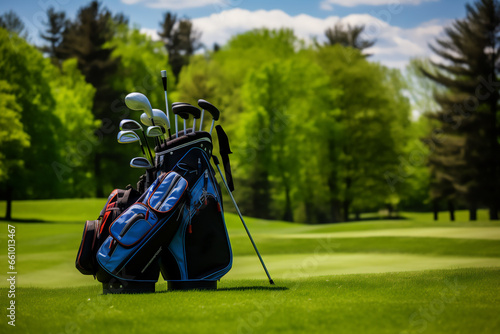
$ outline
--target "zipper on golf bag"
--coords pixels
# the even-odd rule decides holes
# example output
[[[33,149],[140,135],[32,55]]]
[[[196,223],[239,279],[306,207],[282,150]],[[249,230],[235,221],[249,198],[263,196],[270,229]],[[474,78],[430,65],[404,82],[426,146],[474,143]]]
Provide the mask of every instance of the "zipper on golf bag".
[[[88,275],[96,275],[98,268],[96,257],[97,251],[109,234],[109,227],[114,220],[127,208],[134,203],[140,198],[140,193],[128,185],[127,189],[116,189],[111,192],[97,220],[92,220],[86,221],[82,238],[75,263],[76,268],[83,274]]]
[[[164,246],[169,244],[179,227],[182,218],[181,213],[184,207],[188,184],[186,180],[174,171],[159,176],[137,203],[133,204],[116,219],[109,228],[109,235],[100,248],[97,254],[97,259],[100,269],[97,274],[98,281],[107,282],[113,277],[124,281],[149,282],[157,282],[159,271],[157,258]]]

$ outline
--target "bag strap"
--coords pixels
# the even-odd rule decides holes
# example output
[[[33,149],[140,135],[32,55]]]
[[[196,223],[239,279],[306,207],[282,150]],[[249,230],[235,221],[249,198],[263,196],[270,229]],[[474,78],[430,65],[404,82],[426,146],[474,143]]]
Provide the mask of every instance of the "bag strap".
[[[234,190],[234,186],[231,168],[230,164],[229,155],[233,153],[230,148],[228,137],[221,125],[216,125],[216,129],[219,142],[219,150],[222,160],[225,172],[226,177],[226,181],[229,189],[232,193]]]
[[[123,192],[121,197],[118,197],[117,201],[117,205],[123,208],[130,206],[129,203],[130,200],[136,201],[139,196],[140,198],[140,193],[136,190],[129,184],[128,186],[127,184],[126,190]]]

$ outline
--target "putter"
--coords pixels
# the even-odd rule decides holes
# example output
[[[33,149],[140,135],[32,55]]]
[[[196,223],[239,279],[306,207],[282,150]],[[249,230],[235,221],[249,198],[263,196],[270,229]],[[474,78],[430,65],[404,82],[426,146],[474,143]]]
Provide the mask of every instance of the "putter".
[[[168,106],[167,87],[167,72],[166,70],[162,70],[161,72],[163,87],[164,87],[164,91],[166,106],[166,111],[165,113],[167,117],[168,123],[168,130],[169,138],[171,137],[170,124],[169,113]]]
[[[127,107],[133,110],[140,110],[144,111],[151,120],[152,124],[154,125],[153,117],[153,113],[151,105],[149,101],[145,95],[141,93],[135,92],[128,94],[125,98],[125,103]],[[159,145],[158,140],[156,137],[155,141],[155,145]]]
[[[126,144],[135,142],[139,141],[140,147],[145,158],[147,156],[146,155],[142,142],[137,134],[133,131],[132,131],[126,130],[128,131],[120,131],[117,136],[117,141],[122,144]]]
[[[135,131],[140,130],[142,133],[145,142],[147,147],[147,151],[148,151],[151,163],[153,162],[153,158],[150,149],[144,130],[140,124],[134,120],[128,119],[123,119],[120,123],[119,128],[120,126],[120,130],[131,131]]]
[[[213,105],[207,101],[202,99],[198,99],[198,105],[204,110],[208,111],[212,116],[212,122],[210,130],[210,136],[212,133],[215,122],[219,119],[220,115],[220,111]]]
[[[237,212],[249,238],[258,257],[269,280],[270,285],[274,285],[274,282],[271,277],[268,271],[253,239],[244,221],[243,217],[235,200],[227,184],[225,179],[222,174],[221,170],[219,166],[219,162],[218,158],[214,155],[212,155],[212,158],[216,166],[224,184],[236,209]]]

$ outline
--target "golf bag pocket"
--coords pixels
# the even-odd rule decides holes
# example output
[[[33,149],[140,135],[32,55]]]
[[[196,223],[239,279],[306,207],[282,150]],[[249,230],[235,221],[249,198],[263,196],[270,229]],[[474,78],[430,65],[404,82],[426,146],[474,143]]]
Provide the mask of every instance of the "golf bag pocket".
[[[87,220],[85,224],[84,230],[81,243],[78,251],[76,260],[75,264],[77,269],[84,275],[95,275],[97,268],[95,253],[94,247],[98,238],[99,228],[99,220]]]
[[[162,251],[160,262],[161,273],[164,279],[171,283],[186,283],[196,281],[217,281],[231,269],[232,263],[232,251],[225,224],[220,193],[212,175],[209,171],[207,164],[206,169],[193,184],[189,191],[189,201],[184,210],[181,226],[167,248]]]
[[[159,270],[157,258],[161,251],[162,247],[167,247],[178,229],[182,218],[181,213],[183,209],[186,196],[187,181],[175,172],[171,172],[162,175],[150,186],[142,200],[131,206],[118,217],[109,228],[109,236],[100,248],[97,254],[97,261],[102,269],[97,276],[99,280],[103,282],[109,280],[109,275],[127,281],[157,282]]]

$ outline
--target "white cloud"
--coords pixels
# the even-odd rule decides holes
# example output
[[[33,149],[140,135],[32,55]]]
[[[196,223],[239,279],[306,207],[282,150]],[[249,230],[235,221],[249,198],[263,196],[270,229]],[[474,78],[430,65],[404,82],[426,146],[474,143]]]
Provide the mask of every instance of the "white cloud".
[[[420,3],[434,1],[439,1],[437,0],[401,0],[397,1],[393,0],[323,0],[320,4],[320,8],[324,10],[333,10],[333,5],[337,5],[345,7],[353,7],[361,5],[376,6],[388,5],[389,6],[414,5],[419,5]]]
[[[144,34],[150,37],[153,41],[157,41],[160,40],[160,35],[159,37],[158,33],[156,29],[145,28],[141,28],[140,31],[140,33]]]
[[[346,24],[356,25],[365,24],[364,39],[376,39],[376,44],[366,51],[374,55],[369,58],[374,61],[379,61],[383,64],[390,67],[403,68],[411,57],[422,56],[431,56],[432,54],[427,44],[435,39],[442,32],[444,22],[432,21],[424,23],[414,28],[406,29],[390,25],[390,18],[386,21],[367,14],[354,14],[341,18],[333,16],[322,19],[303,14],[295,16],[291,16],[280,10],[262,10],[252,11],[236,8],[193,20],[193,24],[202,34],[202,41],[209,49],[215,42],[223,46],[233,35],[257,28],[265,27],[271,29],[292,28],[299,38],[309,41],[315,36],[321,41],[325,40],[324,33],[325,29],[333,26],[336,22],[340,21]]]
[[[203,7],[211,5],[217,6],[221,8],[227,8],[229,2],[233,1],[235,0],[120,0],[124,3],[129,5],[142,3],[147,7],[153,8],[170,9],[181,9],[192,8]]]

